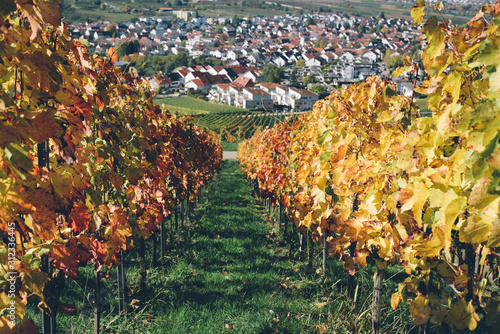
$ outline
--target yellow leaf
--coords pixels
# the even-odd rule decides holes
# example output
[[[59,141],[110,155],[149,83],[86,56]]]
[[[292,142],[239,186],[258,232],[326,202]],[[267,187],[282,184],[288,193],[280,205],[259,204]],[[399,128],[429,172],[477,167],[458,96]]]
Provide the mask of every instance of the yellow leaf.
[[[432,257],[438,256],[443,248],[444,244],[444,240],[445,236],[443,230],[439,228],[435,228],[433,231],[433,238],[423,241],[420,245],[416,244],[415,249],[421,256]]]
[[[408,186],[402,194],[406,194],[406,197],[401,196],[401,202],[405,204],[401,207],[401,211],[407,211],[411,209],[417,222],[419,227],[423,226],[422,225],[422,212],[423,208],[428,196],[429,192],[429,188],[422,182],[417,182],[414,184]]]
[[[391,307],[395,310],[397,309],[399,305],[402,300],[401,296],[399,292],[396,292],[392,294],[391,299]]]
[[[456,219],[465,205],[468,200],[463,196],[458,196],[454,191],[450,189],[447,193],[444,194],[440,211],[442,212],[441,225],[444,231],[445,252],[448,253],[451,242],[451,232],[455,224]]]
[[[489,232],[487,244],[487,247],[491,248],[500,246],[500,219],[497,219],[493,221],[492,226]]]
[[[428,305],[428,299],[423,296],[417,296],[410,306],[410,315],[412,319],[415,326],[420,326],[426,324],[430,317],[431,313],[431,309]]]
[[[491,229],[493,225],[492,222],[485,218],[478,215],[474,215],[469,217],[465,223],[460,227],[460,241],[467,243],[480,243],[488,240],[488,236]]]
[[[447,317],[447,321],[449,325],[458,329],[462,329],[467,328],[472,331],[477,327],[477,321],[479,321],[479,317],[475,311],[472,305],[472,301],[467,304],[464,299],[460,299],[455,303],[453,304],[449,312]]]
[[[423,21],[423,19],[425,12],[425,6],[415,6],[412,8],[411,15],[411,16],[414,21],[415,25],[419,26]]]

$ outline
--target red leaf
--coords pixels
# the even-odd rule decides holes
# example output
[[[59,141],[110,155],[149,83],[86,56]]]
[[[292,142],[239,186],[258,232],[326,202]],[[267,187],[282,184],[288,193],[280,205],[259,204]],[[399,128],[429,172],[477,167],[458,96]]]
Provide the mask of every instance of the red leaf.
[[[69,216],[70,224],[71,228],[77,233],[87,229],[89,225],[90,221],[90,216],[88,212],[87,213],[87,208],[85,204],[80,202],[78,202],[73,205],[73,208]]]

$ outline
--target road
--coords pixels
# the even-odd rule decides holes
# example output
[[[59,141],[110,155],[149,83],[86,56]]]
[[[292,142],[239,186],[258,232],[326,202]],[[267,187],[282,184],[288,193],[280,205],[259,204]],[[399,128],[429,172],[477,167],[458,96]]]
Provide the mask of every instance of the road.
[[[223,159],[226,160],[236,160],[237,158],[237,151],[223,151]]]

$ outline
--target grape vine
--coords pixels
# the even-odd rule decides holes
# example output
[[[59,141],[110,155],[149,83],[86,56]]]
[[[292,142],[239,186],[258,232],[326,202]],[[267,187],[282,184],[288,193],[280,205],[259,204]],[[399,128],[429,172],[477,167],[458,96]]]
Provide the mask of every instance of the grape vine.
[[[397,308],[402,299],[411,302],[410,315],[415,325],[424,326],[429,322],[451,328],[474,330],[481,319],[491,325],[498,314],[497,308],[499,301],[495,294],[500,236],[499,204],[500,104],[500,61],[499,52],[500,2],[484,5],[480,12],[463,28],[432,16],[425,21],[422,29],[428,42],[420,58],[428,77],[414,91],[425,94],[434,116],[421,119],[416,105],[410,99],[397,94],[397,88],[392,82],[372,77],[361,83],[337,90],[326,99],[317,103],[312,111],[278,127],[258,133],[239,147],[239,159],[249,178],[257,180],[262,194],[285,206],[289,216],[300,229],[310,229],[318,238],[326,233],[330,255],[340,257],[351,276],[366,263],[368,257],[375,261],[380,272],[384,272],[388,264],[402,265],[408,276],[392,297],[392,307]],[[418,0],[412,11],[412,17],[417,25],[421,24],[426,10],[435,10],[439,16],[444,4],[440,2],[428,7],[424,0]],[[416,75],[419,65],[406,58],[405,66],[392,73],[397,77],[404,73]]]
[[[169,214],[178,201],[195,196],[219,168],[222,157],[220,142],[202,131],[187,118],[179,118],[153,104],[149,87],[132,70],[123,74],[110,59],[88,54],[84,40],[69,40],[69,25],[61,21],[60,1],[10,1],[3,2],[0,9],[0,208],[1,254],[0,331],[32,332],[35,324],[24,316],[28,296],[37,295],[41,301],[39,307],[47,313],[52,313],[57,302],[48,286],[59,277],[75,278],[79,266],[94,262],[96,269],[120,263],[118,251],[131,248],[135,237],[148,237]],[[39,164],[45,159],[37,148],[45,143],[50,147],[49,161]],[[49,256],[51,271],[43,267],[42,258]],[[19,324],[14,319],[23,319]]]

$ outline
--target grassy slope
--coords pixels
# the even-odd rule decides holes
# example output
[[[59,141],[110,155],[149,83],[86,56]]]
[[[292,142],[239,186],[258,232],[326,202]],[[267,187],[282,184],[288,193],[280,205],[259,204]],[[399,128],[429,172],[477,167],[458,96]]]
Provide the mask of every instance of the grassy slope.
[[[182,115],[191,115],[212,113],[233,112],[249,112],[245,109],[232,106],[213,103],[209,102],[199,99],[191,97],[184,97],[162,98],[155,98],[154,102],[160,106],[164,105],[164,107],[172,112],[178,111],[177,112]]]

